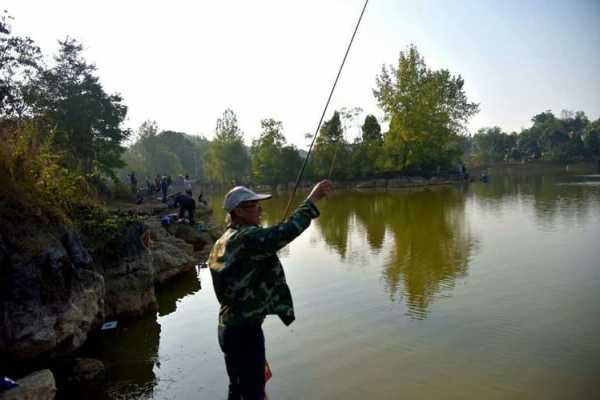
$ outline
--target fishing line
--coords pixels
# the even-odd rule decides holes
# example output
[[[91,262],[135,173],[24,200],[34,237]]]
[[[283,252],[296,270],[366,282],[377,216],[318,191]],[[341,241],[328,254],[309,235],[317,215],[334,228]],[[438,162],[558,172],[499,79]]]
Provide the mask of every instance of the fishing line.
[[[351,38],[340,66],[326,103],[316,129],[308,151],[301,168],[297,176],[293,190],[290,196],[282,218],[282,223],[285,219],[289,211],[292,202],[302,177],[320,128],[325,114],[340,76],[347,57],[360,24],[369,0],[365,0],[365,2]],[[330,171],[330,175],[333,168],[333,162]]]

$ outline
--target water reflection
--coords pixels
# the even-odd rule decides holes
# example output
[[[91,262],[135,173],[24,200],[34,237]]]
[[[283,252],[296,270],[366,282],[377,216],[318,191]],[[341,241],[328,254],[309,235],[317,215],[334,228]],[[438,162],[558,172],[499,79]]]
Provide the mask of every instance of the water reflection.
[[[278,351],[270,354],[282,378],[270,390],[279,390],[280,398],[293,398],[295,393],[304,393],[306,398],[393,398],[402,392],[409,398],[439,398],[441,393],[457,398],[564,397],[585,398],[594,388],[599,353],[594,334],[598,329],[598,250],[594,246],[600,220],[600,187],[590,183],[595,177],[531,174],[494,175],[490,183],[381,192],[338,191],[320,205],[322,214],[297,244],[283,249],[284,265],[302,264],[309,259],[317,264],[309,271],[294,268],[293,282],[304,313],[316,315],[299,325],[294,339],[277,324],[269,326]],[[106,346],[116,346],[97,358],[120,360],[122,367],[108,366],[121,391],[115,398],[219,398],[225,372],[213,367],[223,364],[213,330],[217,306],[211,288],[199,293],[200,285],[192,276],[158,291],[162,329],[154,317],[140,322],[138,327],[119,332]],[[278,222],[288,199],[283,192],[265,203],[264,226]],[[406,308],[410,319],[424,319],[418,323],[402,323],[402,335],[398,335],[398,311]],[[213,195],[217,223],[222,221],[222,195]],[[312,365],[321,368],[315,373],[293,380],[294,373]],[[180,307],[179,299],[196,292],[186,307]],[[313,379],[314,388],[298,387],[304,378]],[[296,204],[307,195],[304,191],[295,199]],[[583,230],[570,229],[581,222]],[[558,235],[545,231],[550,228],[558,230]],[[317,277],[311,271],[325,271]],[[309,298],[313,292],[323,297]]]
[[[584,224],[598,206],[600,197],[600,186],[579,184],[599,179],[594,176],[582,176],[576,169],[556,171],[545,169],[532,169],[527,166],[522,168],[491,170],[491,183],[380,192],[338,191],[330,198],[320,204],[321,216],[313,223],[318,237],[313,243],[324,242],[327,248],[339,256],[341,264],[346,266],[359,264],[371,268],[381,269],[384,287],[392,302],[401,300],[406,303],[409,315],[414,318],[425,318],[431,305],[445,289],[452,288],[458,279],[467,275],[469,260],[479,245],[471,226],[482,222],[473,213],[471,207],[481,210],[483,215],[506,221],[507,227],[520,223],[518,219],[532,217],[542,231],[554,230],[573,223]],[[280,193],[264,204],[263,224],[268,226],[279,221],[281,211],[287,202],[286,193]],[[307,193],[299,193],[294,203],[300,202]],[[290,253],[287,247],[282,257]]]
[[[139,320],[121,323],[115,331],[103,332],[94,344],[90,356],[99,359],[105,364],[109,381],[114,383],[107,387],[105,392],[101,398],[112,399],[118,393],[120,398],[147,398],[152,395],[156,382],[154,370],[157,359],[161,328],[154,315],[148,315]]]
[[[598,205],[600,198],[600,175],[582,175],[576,172],[568,173],[563,170],[560,174],[549,174],[549,170],[537,170],[529,171],[521,169],[492,171],[492,180],[487,184],[475,184],[471,186],[471,195],[475,197],[479,206],[489,213],[500,216],[505,212],[512,212],[517,208],[521,208],[526,211],[533,210],[537,225],[544,231],[555,231],[566,224],[584,224]]]
[[[195,271],[190,271],[176,277],[168,282],[166,285],[156,290],[156,296],[159,307],[158,311],[158,315],[162,317],[176,311],[178,301],[184,297],[194,294],[201,289],[201,284],[197,274]]]
[[[411,317],[424,318],[430,305],[442,289],[454,286],[455,280],[466,275],[469,258],[476,243],[465,219],[465,201],[461,193],[450,188],[439,190],[412,192],[394,201],[386,202],[388,208],[387,212],[394,216],[387,224],[394,235],[394,247],[390,261],[386,264],[384,272],[391,297],[399,291],[399,281],[403,280],[403,290]]]
[[[411,317],[424,318],[430,305],[443,288],[453,287],[455,280],[466,275],[468,262],[476,242],[466,222],[464,196],[460,190],[448,187],[383,193],[354,193],[350,196],[339,195],[322,205],[322,216],[315,222],[325,242],[343,258],[346,254],[349,236],[366,233],[366,239],[372,252],[376,254],[383,249],[386,232],[393,239],[382,268],[385,287],[392,301],[404,297]]]
[[[105,365],[107,370],[108,382],[112,382],[103,393],[92,393],[90,398],[99,399],[128,398],[152,398],[157,382],[155,371],[160,368],[160,361],[158,355],[161,331],[161,327],[157,320],[157,315],[146,315],[140,319],[129,321],[120,321],[117,329],[109,331],[101,331],[97,337],[90,340],[83,351],[86,357],[99,358]],[[194,270],[179,276],[158,290],[156,294],[159,307],[159,315],[164,316],[176,311],[178,301],[187,296],[194,294],[201,288],[199,280]]]
[[[321,214],[315,223],[325,243],[332,249],[341,256],[342,260],[345,259],[348,244],[348,240],[350,219],[354,212],[354,196],[345,196],[343,193],[334,195],[327,201],[320,204]]]

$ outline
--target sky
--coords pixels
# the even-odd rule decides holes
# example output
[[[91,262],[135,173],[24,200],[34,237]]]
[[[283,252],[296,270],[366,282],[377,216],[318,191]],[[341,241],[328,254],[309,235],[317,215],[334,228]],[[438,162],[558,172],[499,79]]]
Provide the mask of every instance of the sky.
[[[121,93],[129,110],[125,126],[135,130],[144,120],[155,120],[161,130],[173,130],[212,138],[217,120],[228,107],[235,112],[247,144],[259,135],[261,119],[272,118],[282,121],[285,135],[289,142],[301,148],[307,148],[306,133],[314,133],[364,1],[360,0],[253,0],[139,1],[3,0],[1,7],[14,17],[13,34],[32,37],[49,58],[57,51],[57,41],[69,36],[80,40],[85,47],[84,57],[97,66],[97,72],[106,91]],[[414,43],[430,68],[445,69],[464,78],[468,100],[480,103],[480,112],[467,125],[471,134],[483,127],[499,126],[507,133],[529,127],[532,116],[546,110],[559,114],[561,110],[584,111],[590,119],[600,118],[600,1],[474,0],[450,1],[370,0],[326,116],[343,107],[360,107],[365,111],[346,135],[351,142],[360,132],[359,125],[367,114],[375,114],[381,122],[384,116],[373,95],[376,79],[383,65],[396,65],[400,51]]]

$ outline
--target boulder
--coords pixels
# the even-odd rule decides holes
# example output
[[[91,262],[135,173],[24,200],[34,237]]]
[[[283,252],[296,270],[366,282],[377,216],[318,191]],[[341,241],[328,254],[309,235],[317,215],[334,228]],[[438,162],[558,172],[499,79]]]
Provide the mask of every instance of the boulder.
[[[199,219],[204,220],[205,218],[213,213],[212,208],[206,203],[196,201],[196,215]]]
[[[399,188],[406,187],[410,186],[410,182],[409,178],[405,177],[401,177],[397,178],[393,178],[388,180],[387,183],[387,187],[390,188]]]
[[[90,266],[92,264],[93,260],[90,254],[86,248],[82,245],[81,239],[78,233],[70,231],[64,234],[62,239],[62,243],[69,255],[71,262],[77,267],[85,268]]]
[[[126,227],[113,242],[109,254],[102,255],[97,262],[102,269],[106,285],[105,308],[106,318],[125,317],[131,317],[140,316],[149,311],[157,311],[157,305],[154,287],[155,278],[152,255],[145,246],[143,242],[143,236],[146,228],[141,222]]]
[[[4,260],[0,274],[1,289],[0,294],[3,321],[0,327],[0,358],[17,361],[28,361],[44,354],[63,354],[77,349],[86,340],[89,331],[100,324],[104,317],[104,299],[105,287],[102,275],[90,269],[87,263],[92,258],[79,255],[77,267],[70,258],[67,250],[55,237],[44,237],[46,249],[37,254],[28,252],[15,246],[5,246]]]
[[[429,183],[431,185],[435,185],[448,184],[453,183],[448,179],[437,176],[435,176],[430,178]]]
[[[370,180],[368,181],[363,181],[356,183],[355,187],[358,189],[376,188],[376,181],[374,180]]]
[[[174,276],[186,271],[192,270],[198,262],[194,257],[194,247],[183,240],[174,236],[162,226],[157,217],[145,219],[145,224],[150,234],[151,242],[150,240],[149,248],[152,259],[155,283],[161,284]],[[174,224],[178,226],[183,224]]]
[[[104,365],[100,360],[89,358],[75,358],[72,368],[71,375],[68,379],[72,382],[86,382],[99,381],[103,379],[105,375],[105,369]]]
[[[211,246],[213,241],[209,233],[203,230],[199,231],[194,227],[187,224],[181,223],[177,223],[166,226],[166,228],[171,234],[180,239],[193,246],[193,252],[198,252],[203,250],[206,246]]]
[[[410,181],[412,187],[413,186],[420,186],[427,185],[428,183],[428,182],[425,178],[419,177],[412,177]]]
[[[47,370],[36,371],[17,381],[18,386],[5,392],[0,393],[0,400],[50,400],[54,399],[57,391],[54,376],[50,370],[46,369]]]
[[[379,188],[386,188],[388,183],[386,179],[376,179],[375,182],[376,187]]]
[[[104,274],[106,285],[105,310],[106,314],[106,318],[127,317],[131,317],[140,316],[147,312],[157,310],[157,306],[154,287],[154,277],[153,256],[147,251],[133,257],[117,258],[114,263],[104,266]]]

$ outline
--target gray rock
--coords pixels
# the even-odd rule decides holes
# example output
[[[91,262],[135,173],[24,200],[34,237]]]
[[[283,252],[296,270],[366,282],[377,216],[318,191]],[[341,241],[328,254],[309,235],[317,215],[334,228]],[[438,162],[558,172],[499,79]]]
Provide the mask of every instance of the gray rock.
[[[82,245],[81,239],[78,233],[74,232],[67,232],[62,239],[62,243],[68,253],[69,257],[71,261],[76,267],[83,268],[89,267],[92,264],[93,260],[90,254],[86,248]]]
[[[0,400],[50,400],[54,399],[57,391],[54,376],[50,370],[46,369],[46,370],[37,371],[17,381],[19,386],[4,392],[0,393]]]
[[[2,305],[2,323],[0,327],[0,357],[16,361],[27,361],[45,353],[65,353],[77,349],[87,338],[88,331],[102,322],[104,315],[104,279],[99,273],[89,270],[74,268],[64,247],[55,239],[51,240],[47,249],[37,256],[21,251],[6,255],[0,278],[4,286],[1,291]]]
[[[198,218],[203,219],[208,216],[212,214],[213,212],[212,208],[207,204],[200,202],[196,201],[196,214]]]
[[[388,183],[389,182],[385,179],[376,179],[375,182],[377,188],[386,188]]]
[[[146,226],[150,233],[151,241],[149,248],[152,259],[155,283],[161,284],[173,277],[183,272],[193,269],[198,260],[193,256],[194,252],[194,247],[183,240],[176,237],[163,228],[157,217],[145,219]]]
[[[414,186],[421,186],[429,184],[427,183],[429,182],[425,179],[421,177],[412,177],[411,180],[411,185]]]
[[[86,382],[97,381],[102,380],[105,376],[105,369],[104,365],[100,360],[89,358],[76,358],[73,365],[72,369],[72,373],[69,379],[72,382]]]
[[[387,187],[390,188],[398,188],[410,186],[410,182],[408,178],[406,177],[398,177],[400,178],[395,178],[387,180]]]
[[[154,278],[153,256],[147,251],[137,255],[123,258],[116,259],[114,263],[109,266],[105,266],[104,275],[106,285],[105,308],[106,318],[127,317],[131,317],[140,316],[147,312],[157,310],[157,305],[154,287]]]
[[[355,184],[355,187],[359,189],[375,188],[376,186],[376,181],[374,180],[370,180],[368,181],[362,181]]]

